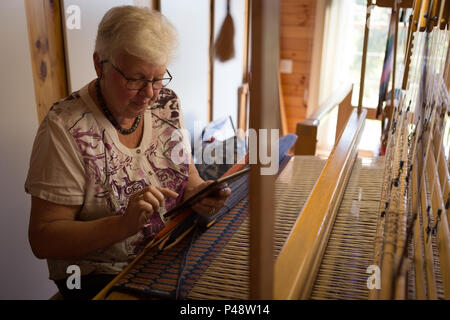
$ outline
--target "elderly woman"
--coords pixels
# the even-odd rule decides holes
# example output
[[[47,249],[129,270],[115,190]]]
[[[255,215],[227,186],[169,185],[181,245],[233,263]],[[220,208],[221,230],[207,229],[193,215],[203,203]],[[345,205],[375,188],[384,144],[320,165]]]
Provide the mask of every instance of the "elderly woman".
[[[151,238],[161,230],[166,222],[162,214],[208,184],[200,178],[191,160],[184,163],[171,159],[172,150],[177,143],[171,140],[174,131],[185,127],[177,95],[165,86],[173,79],[167,67],[175,47],[176,35],[174,27],[159,13],[131,6],[111,8],[105,15],[99,25],[93,60],[98,78],[63,100],[55,103],[40,126],[34,144],[25,189],[33,197],[29,228],[29,239],[33,252],[38,258],[47,259],[50,275],[65,298],[91,298],[128,264]],[[225,188],[193,205],[193,209],[201,215],[211,215],[223,206],[231,190]],[[67,286],[71,265],[79,266],[81,273],[81,289],[70,290]],[[189,143],[185,141],[187,151]]]

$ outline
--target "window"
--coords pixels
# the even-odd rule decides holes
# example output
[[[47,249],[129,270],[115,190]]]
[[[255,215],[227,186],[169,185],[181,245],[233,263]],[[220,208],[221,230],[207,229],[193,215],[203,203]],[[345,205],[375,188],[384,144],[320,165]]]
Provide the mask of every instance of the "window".
[[[375,108],[378,104],[379,88],[385,53],[391,13],[391,8],[383,8],[375,6],[371,12],[369,39],[367,53],[365,83],[363,103],[363,107]],[[360,86],[360,78],[364,38],[364,30],[366,22],[366,0],[353,0],[354,10],[354,16],[352,17],[354,22],[352,48],[351,52],[352,56],[350,67],[350,80],[355,84],[352,104],[356,106],[358,102]],[[404,58],[408,26],[407,22],[412,10],[408,9],[404,15],[404,23],[400,21],[397,48],[396,88],[400,87],[402,83]],[[388,88],[388,92],[393,87],[391,83]]]

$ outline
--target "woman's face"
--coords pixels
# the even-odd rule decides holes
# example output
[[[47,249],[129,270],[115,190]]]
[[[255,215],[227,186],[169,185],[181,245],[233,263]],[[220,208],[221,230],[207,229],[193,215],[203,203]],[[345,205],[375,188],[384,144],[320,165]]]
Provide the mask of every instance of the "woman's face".
[[[102,76],[100,82],[103,95],[108,107],[119,122],[124,118],[133,119],[138,115],[143,113],[151,102],[155,101],[159,93],[159,90],[153,90],[151,83],[141,90],[131,90],[127,88],[127,81],[123,75],[130,79],[143,79],[150,80],[163,78],[167,67],[155,65],[128,54],[124,53],[119,55],[115,62],[107,61],[109,62],[100,63],[99,59],[94,57],[97,73],[100,69]]]

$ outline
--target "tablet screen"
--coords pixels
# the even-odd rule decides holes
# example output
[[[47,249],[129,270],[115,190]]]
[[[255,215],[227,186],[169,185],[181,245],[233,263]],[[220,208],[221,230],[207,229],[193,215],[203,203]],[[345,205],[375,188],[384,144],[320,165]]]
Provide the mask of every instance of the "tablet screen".
[[[173,214],[180,210],[185,209],[192,206],[195,202],[199,200],[213,192],[216,191],[221,184],[234,180],[242,176],[250,171],[250,166],[244,169],[232,174],[225,177],[220,178],[216,180],[203,189],[198,192],[187,199],[180,204],[165,213],[163,217],[169,217]]]

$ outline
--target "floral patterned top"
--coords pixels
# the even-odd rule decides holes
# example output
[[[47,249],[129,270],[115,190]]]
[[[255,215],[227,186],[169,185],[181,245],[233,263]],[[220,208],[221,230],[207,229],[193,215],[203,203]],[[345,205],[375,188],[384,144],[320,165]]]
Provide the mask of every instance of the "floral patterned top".
[[[181,113],[179,100],[172,90],[163,87],[157,99],[144,114],[144,131],[140,145],[134,149],[129,149],[120,142],[116,130],[94,103],[86,86],[53,105],[38,130],[33,147],[25,189],[29,194],[54,203],[66,205],[82,205],[76,220],[87,221],[124,213],[131,194],[149,185],[169,188],[179,194],[179,198],[165,198],[165,206],[151,216],[146,227],[135,235],[115,244],[76,261],[48,259],[50,279],[55,280],[64,279],[70,275],[66,273],[68,265],[79,265],[82,274],[99,273],[113,274],[118,273],[138,254],[148,240],[164,227],[165,221],[162,215],[182,200],[182,195],[188,179],[188,161],[172,161],[175,149],[178,156],[189,158],[189,141],[177,135],[178,129],[184,129],[184,121]]]

